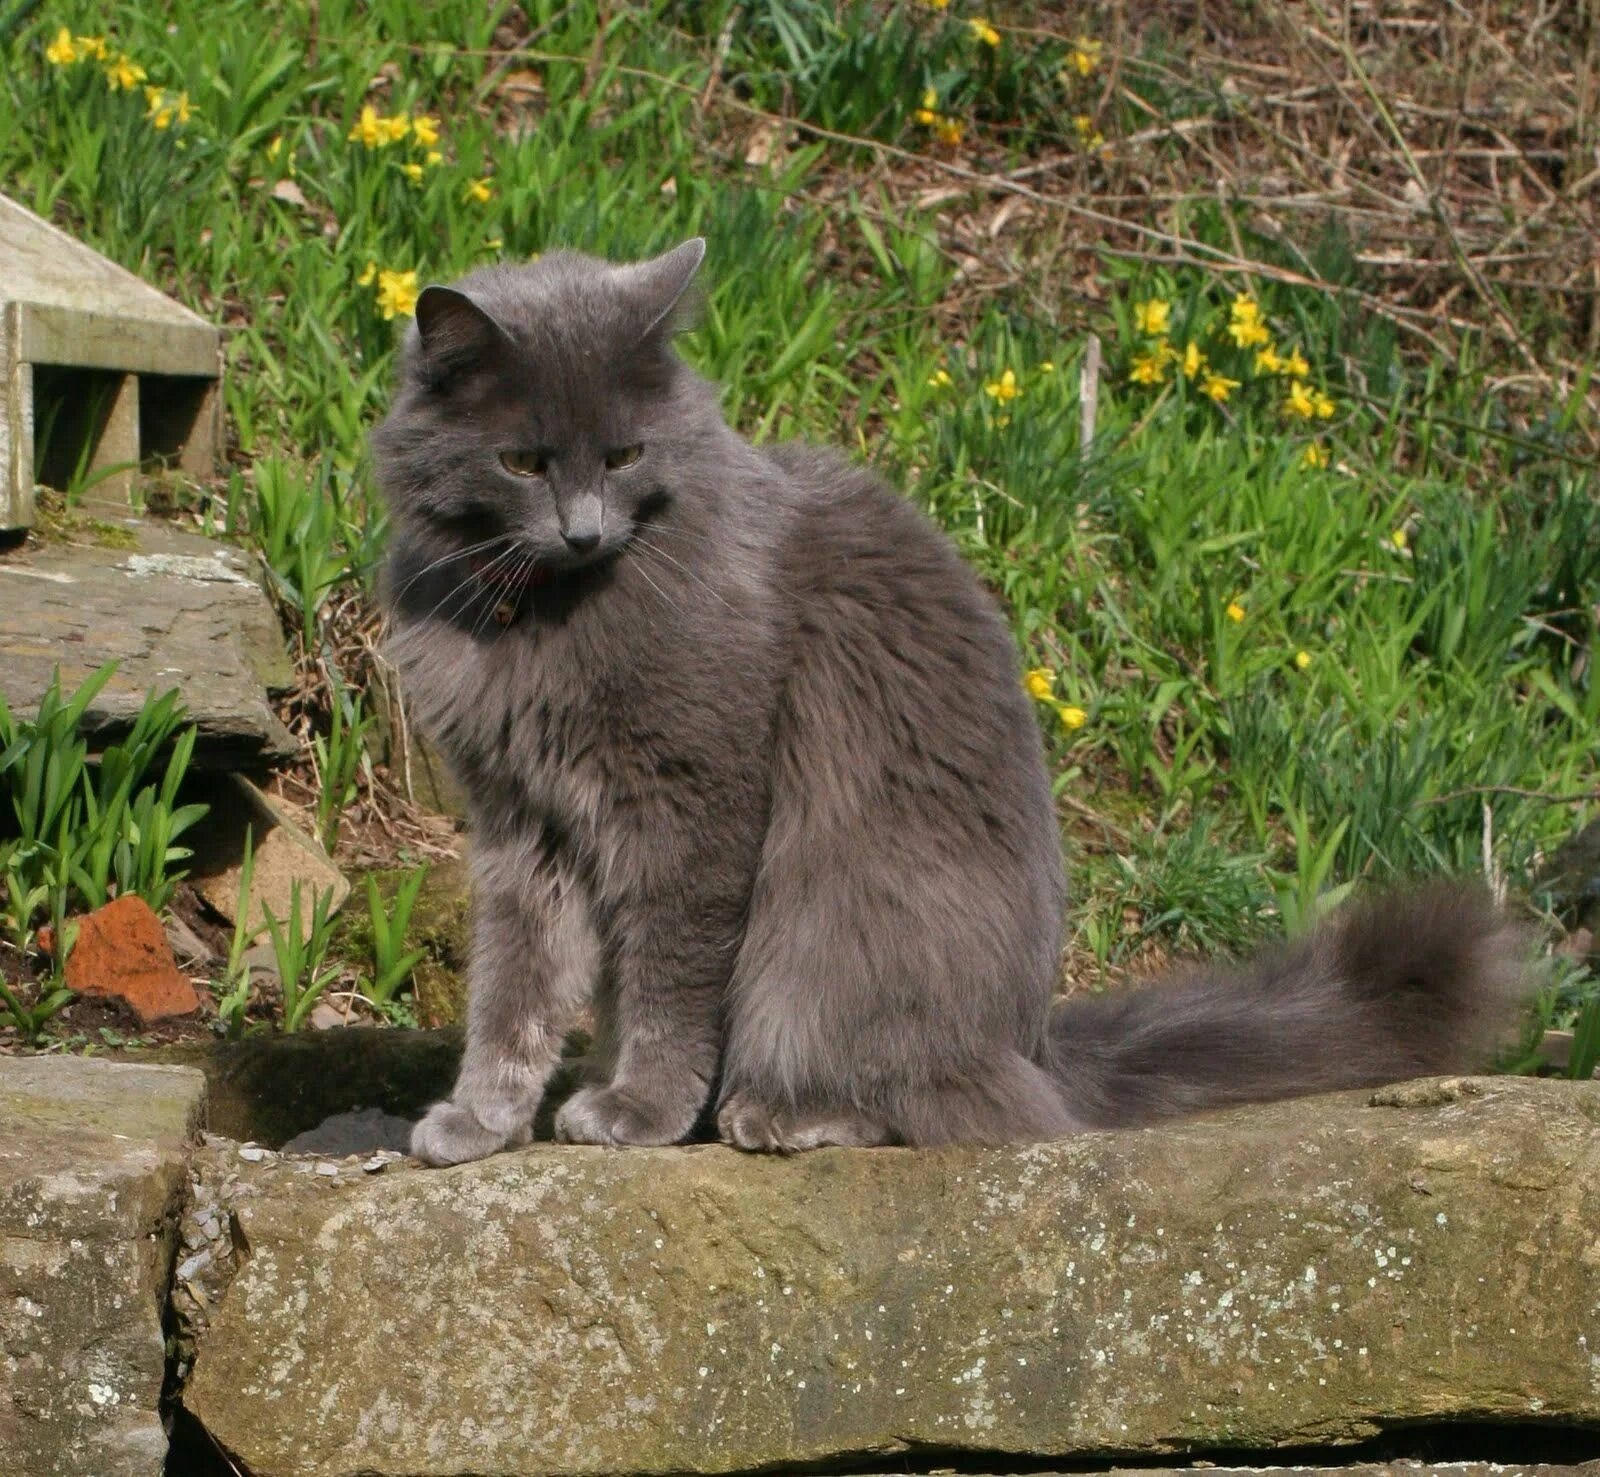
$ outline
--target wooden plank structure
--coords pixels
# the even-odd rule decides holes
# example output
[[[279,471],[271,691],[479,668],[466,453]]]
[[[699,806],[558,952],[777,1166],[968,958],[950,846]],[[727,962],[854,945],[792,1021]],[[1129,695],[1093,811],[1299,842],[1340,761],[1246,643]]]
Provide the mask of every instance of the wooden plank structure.
[[[139,471],[164,464],[196,478],[212,476],[221,435],[221,336],[216,327],[17,203],[0,194],[0,530],[28,528],[33,521],[35,482],[62,487],[70,480],[93,481],[89,501],[100,511],[128,511]]]

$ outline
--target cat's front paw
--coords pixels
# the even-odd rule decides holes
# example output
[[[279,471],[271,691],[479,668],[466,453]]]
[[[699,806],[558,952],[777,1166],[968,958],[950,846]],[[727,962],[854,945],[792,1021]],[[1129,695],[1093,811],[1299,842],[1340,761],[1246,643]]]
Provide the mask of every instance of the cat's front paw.
[[[658,1146],[676,1143],[688,1136],[697,1115],[697,1108],[650,1104],[617,1087],[588,1087],[577,1092],[562,1106],[555,1119],[555,1137],[564,1143],[621,1146]]]
[[[444,1101],[434,1105],[414,1127],[411,1138],[411,1154],[428,1165],[443,1166],[480,1159],[505,1148],[529,1142],[531,1128],[506,1130],[488,1128],[468,1109],[452,1101]]]

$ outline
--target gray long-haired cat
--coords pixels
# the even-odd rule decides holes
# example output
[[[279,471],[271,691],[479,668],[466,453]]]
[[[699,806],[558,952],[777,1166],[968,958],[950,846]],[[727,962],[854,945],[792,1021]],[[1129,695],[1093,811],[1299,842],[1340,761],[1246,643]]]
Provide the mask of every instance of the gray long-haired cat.
[[[394,407],[374,441],[395,535],[385,582],[393,652],[420,719],[459,772],[472,812],[475,930],[466,1053],[454,1094],[416,1126],[413,1152],[435,1165],[472,1159],[525,1140],[567,1027],[584,1002],[595,1001],[603,1075],[561,1107],[556,1132],[568,1142],[666,1145],[686,1138],[710,1110],[721,1138],[743,1149],[1032,1140],[1236,1103],[1456,1069],[1476,1061],[1521,988],[1520,940],[1478,891],[1439,884],[1349,910],[1271,957],[1131,992],[1056,1004],[1063,889],[1058,832],[1034,713],[1020,686],[1017,656],[994,602],[931,522],[868,474],[827,451],[751,447],[723,423],[715,391],[678,360],[671,342],[704,247],[697,239],[644,264],[617,265],[563,251],[529,265],[492,267],[421,294]]]

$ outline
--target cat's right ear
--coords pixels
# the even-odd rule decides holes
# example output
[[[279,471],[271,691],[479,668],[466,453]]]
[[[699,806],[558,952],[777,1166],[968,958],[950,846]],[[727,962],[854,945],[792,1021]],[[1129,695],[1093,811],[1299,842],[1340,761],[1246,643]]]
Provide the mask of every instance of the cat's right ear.
[[[425,378],[432,388],[446,388],[463,375],[488,366],[512,347],[504,328],[465,294],[450,287],[431,285],[423,289],[416,304],[417,360]]]

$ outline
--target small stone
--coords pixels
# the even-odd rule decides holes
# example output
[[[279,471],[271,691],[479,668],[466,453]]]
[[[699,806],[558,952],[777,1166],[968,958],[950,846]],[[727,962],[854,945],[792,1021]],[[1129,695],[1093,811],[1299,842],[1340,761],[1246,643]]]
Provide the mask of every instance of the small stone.
[[[1562,938],[1555,946],[1554,950],[1556,954],[1581,960],[1585,960],[1595,953],[1595,934],[1588,926],[1579,926]]]
[[[178,968],[160,920],[143,899],[130,893],[79,919],[78,937],[66,961],[66,985],[88,997],[117,999],[128,1005],[142,1026],[195,1013],[201,1004],[192,984]]]
[[[332,1158],[349,1157],[387,1151],[399,1156],[408,1146],[413,1125],[411,1120],[373,1108],[363,1108],[332,1114],[315,1127],[290,1138],[283,1146],[284,1152],[292,1154],[322,1155]]]
[[[270,940],[261,940],[244,951],[243,960],[253,983],[279,984],[280,979],[275,950]]]
[[[312,1009],[309,1016],[309,1022],[314,1029],[323,1030],[341,1028],[349,1024],[349,1017],[330,1002],[320,1000]]]
[[[231,923],[246,909],[241,896],[243,845],[247,829],[253,838],[251,887],[248,902],[248,927],[265,930],[268,909],[282,927],[289,917],[295,892],[299,892],[303,939],[309,935],[313,905],[318,896],[331,893],[334,912],[345,902],[351,887],[319,843],[286,806],[239,775],[231,773],[211,801],[212,808],[195,843],[194,886],[206,903]]]
[[[210,1249],[205,1249],[187,1258],[176,1268],[176,1276],[180,1281],[188,1282],[212,1264],[213,1257]]]
[[[164,920],[167,939],[176,959],[192,968],[210,964],[216,957],[215,953],[184,920],[175,915],[170,915]]]
[[[239,1148],[238,1153],[240,1158],[252,1163],[261,1162],[268,1157],[269,1151],[253,1144],[246,1144]]]
[[[315,1171],[319,1176],[334,1177],[340,1173],[338,1164],[327,1161],[321,1161],[315,1166]]]

